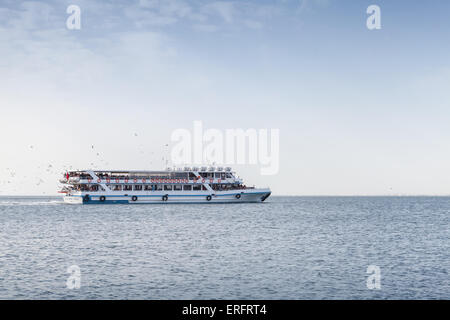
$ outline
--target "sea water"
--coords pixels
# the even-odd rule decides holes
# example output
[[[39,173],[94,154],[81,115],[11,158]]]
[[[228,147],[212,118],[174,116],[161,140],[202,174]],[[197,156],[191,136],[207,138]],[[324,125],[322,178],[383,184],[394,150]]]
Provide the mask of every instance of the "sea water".
[[[187,204],[115,205],[66,205],[61,198],[15,197],[0,197],[0,299],[450,299],[450,230],[450,197],[279,197],[271,196],[265,203],[245,204]]]

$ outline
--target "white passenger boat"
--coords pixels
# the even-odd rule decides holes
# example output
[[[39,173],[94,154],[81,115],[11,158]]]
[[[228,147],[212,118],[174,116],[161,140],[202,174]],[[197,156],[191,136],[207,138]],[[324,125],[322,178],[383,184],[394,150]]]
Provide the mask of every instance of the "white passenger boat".
[[[262,202],[270,196],[271,192],[269,188],[257,188],[245,186],[242,180],[229,168],[186,167],[173,170],[169,168],[162,171],[123,171],[91,170],[73,171],[67,172],[60,181],[63,185],[61,193],[65,193],[64,202],[71,204],[138,204],[161,203],[229,203]]]

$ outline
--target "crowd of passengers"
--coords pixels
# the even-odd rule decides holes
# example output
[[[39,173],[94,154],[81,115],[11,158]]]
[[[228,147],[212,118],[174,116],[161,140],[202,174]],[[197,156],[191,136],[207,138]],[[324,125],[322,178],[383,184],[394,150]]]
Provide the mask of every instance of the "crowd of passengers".
[[[111,185],[110,188],[114,191],[163,191],[161,190],[170,191],[201,191],[199,190],[207,191],[206,187],[200,184],[195,185],[171,185],[173,184],[166,185],[161,185]],[[242,189],[247,189],[252,188],[241,184],[240,185],[218,184],[212,184],[211,187],[214,191],[224,191]],[[77,191],[84,191],[95,192],[99,191],[99,185],[95,184],[91,185],[78,185],[73,188]]]
[[[198,178],[192,172],[184,173],[173,172],[163,175],[140,176],[128,175],[120,175],[104,173],[98,173],[97,176],[101,179],[122,179],[126,178],[133,179],[135,178],[140,179],[172,179],[177,178],[184,179],[188,178],[191,180]],[[232,178],[231,173],[227,172],[200,172],[199,174],[201,178],[212,179],[210,178],[223,179]],[[69,177],[84,179],[89,179],[92,177],[88,174],[84,173],[70,172]]]

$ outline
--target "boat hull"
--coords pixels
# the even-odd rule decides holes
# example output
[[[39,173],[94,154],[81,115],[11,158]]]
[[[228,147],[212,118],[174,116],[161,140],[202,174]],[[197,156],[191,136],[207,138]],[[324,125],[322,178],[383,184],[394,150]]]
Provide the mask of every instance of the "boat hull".
[[[64,202],[68,204],[158,204],[181,203],[252,203],[263,202],[269,197],[271,193],[270,189],[244,189],[242,190],[219,191],[214,194],[203,192],[194,193],[190,192],[169,192],[160,191],[124,194],[111,192],[111,193],[100,192],[90,193],[79,192],[79,193],[64,196]]]

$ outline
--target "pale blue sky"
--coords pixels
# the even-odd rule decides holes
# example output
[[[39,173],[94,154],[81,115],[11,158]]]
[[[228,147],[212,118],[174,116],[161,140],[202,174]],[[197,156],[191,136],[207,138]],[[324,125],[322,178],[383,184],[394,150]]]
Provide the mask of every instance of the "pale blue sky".
[[[273,176],[260,176],[258,166],[241,166],[238,173],[252,184],[271,187],[275,194],[294,194],[305,195],[450,194],[449,153],[450,87],[450,3],[446,1],[267,0],[261,1],[102,1],[98,0],[44,1],[16,1],[0,0],[0,139],[3,151],[0,160],[0,194],[54,194],[57,188],[56,177],[66,167],[85,168],[92,166],[109,168],[160,169],[172,131],[178,128],[191,129],[193,120],[202,120],[206,128],[280,128],[280,173]],[[372,3],[381,7],[382,30],[366,29],[366,9]],[[66,9],[71,3],[81,7],[81,30],[68,30]]]

